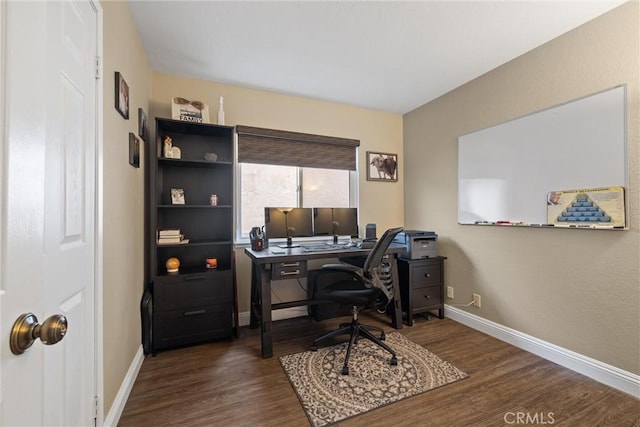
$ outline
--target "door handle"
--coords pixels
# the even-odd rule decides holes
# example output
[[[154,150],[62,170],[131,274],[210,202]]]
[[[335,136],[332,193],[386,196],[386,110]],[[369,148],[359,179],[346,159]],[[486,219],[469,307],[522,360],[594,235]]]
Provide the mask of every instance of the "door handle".
[[[60,314],[53,315],[49,317],[40,325],[36,316],[31,313],[24,313],[16,319],[10,333],[10,348],[13,354],[19,355],[25,352],[33,343],[38,338],[46,345],[53,345],[63,339],[67,331],[67,320],[65,316]]]

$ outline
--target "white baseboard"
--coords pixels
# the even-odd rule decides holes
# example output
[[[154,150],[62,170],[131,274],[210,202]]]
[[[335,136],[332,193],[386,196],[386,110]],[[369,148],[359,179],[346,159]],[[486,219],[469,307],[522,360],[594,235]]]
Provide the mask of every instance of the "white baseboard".
[[[640,399],[640,376],[596,360],[504,326],[451,306],[445,304],[445,316],[460,323],[546,359],[612,387]]]
[[[111,427],[115,427],[117,426],[129,396],[138,374],[144,360],[144,354],[142,344],[133,359],[125,377],[122,382],[120,388],[110,409],[102,424],[104,426]]]

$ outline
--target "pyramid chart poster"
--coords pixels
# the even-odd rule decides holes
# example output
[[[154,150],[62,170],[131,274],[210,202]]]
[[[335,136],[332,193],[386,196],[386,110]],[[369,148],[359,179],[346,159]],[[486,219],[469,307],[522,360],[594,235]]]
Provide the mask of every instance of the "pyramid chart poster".
[[[574,190],[552,191],[547,194],[547,222],[556,226],[575,226],[593,228],[625,228],[625,215],[624,192],[623,187],[606,187],[601,188]]]

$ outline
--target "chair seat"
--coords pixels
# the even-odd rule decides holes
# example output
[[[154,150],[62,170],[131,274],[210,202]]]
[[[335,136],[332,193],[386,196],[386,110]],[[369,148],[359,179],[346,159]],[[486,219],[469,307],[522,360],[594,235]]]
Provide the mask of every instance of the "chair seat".
[[[367,305],[374,301],[379,295],[380,291],[375,288],[364,288],[362,283],[352,280],[336,282],[318,291],[316,298],[330,300],[338,303],[345,304],[362,306]]]

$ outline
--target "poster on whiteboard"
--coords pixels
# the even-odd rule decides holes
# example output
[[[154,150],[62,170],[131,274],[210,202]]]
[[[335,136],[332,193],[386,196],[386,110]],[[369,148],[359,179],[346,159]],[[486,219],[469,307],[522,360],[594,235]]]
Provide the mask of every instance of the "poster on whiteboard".
[[[624,187],[608,187],[587,189],[552,191],[547,194],[547,223],[558,227],[597,228],[622,228],[626,227],[625,220]]]

